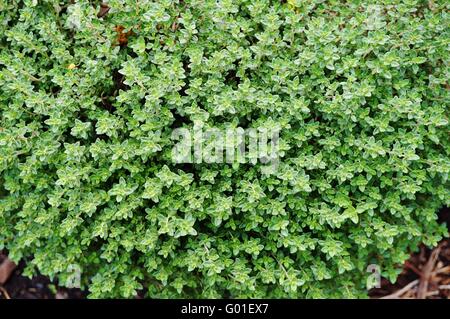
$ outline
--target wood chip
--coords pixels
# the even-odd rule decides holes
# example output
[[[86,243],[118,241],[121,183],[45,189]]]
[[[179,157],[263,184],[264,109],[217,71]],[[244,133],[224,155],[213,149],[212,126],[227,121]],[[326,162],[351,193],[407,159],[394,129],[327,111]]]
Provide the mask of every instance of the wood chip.
[[[414,280],[407,285],[401,289],[397,291],[392,294],[385,296],[379,299],[397,299],[401,298],[402,295],[409,291],[409,290],[414,288],[419,282],[419,280]]]
[[[17,266],[16,264],[6,257],[0,265],[0,285],[3,285],[9,278],[12,273],[16,268]]]
[[[101,3],[100,6],[99,12],[97,13],[97,17],[100,18],[104,16],[109,12],[110,8],[106,3]]]
[[[444,290],[445,289],[446,290],[450,290],[450,285],[441,285],[440,284],[439,289]]]
[[[0,289],[1,295],[2,293],[6,300],[7,299],[11,299],[11,298],[7,291],[4,287],[0,286]]]
[[[417,290],[417,298],[420,299],[424,299],[427,297],[429,281],[434,269],[439,256],[440,250],[440,246],[437,246],[432,252],[427,262],[423,268],[422,273],[420,280],[419,286]]]

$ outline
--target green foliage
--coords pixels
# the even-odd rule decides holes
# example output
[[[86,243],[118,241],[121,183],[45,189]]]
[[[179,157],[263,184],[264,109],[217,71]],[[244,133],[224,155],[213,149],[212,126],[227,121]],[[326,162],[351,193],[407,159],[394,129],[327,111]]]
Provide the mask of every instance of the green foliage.
[[[446,227],[437,223],[436,210],[449,203],[448,75],[450,27],[447,0],[322,1],[208,0],[109,1],[110,12],[97,18],[98,1],[0,0],[0,248],[7,248],[12,259],[29,258],[27,273],[39,272],[62,280],[68,276],[68,264],[80,265],[82,286],[89,289],[92,297],[130,297],[144,287],[148,297],[365,297],[367,265],[377,263],[383,274],[394,280],[408,252],[422,242],[434,246],[446,233]],[[277,174],[265,174],[261,164],[174,164],[169,154],[176,142],[170,139],[172,131],[178,127],[194,128],[194,124],[220,128],[237,127],[280,126],[280,163]],[[129,40],[119,45],[117,26],[123,26]]]

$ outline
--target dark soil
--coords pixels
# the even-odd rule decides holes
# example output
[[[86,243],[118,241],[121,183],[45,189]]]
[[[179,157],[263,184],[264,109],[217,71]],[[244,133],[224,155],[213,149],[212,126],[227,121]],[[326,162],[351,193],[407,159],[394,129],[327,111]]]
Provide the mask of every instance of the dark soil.
[[[8,281],[2,286],[0,286],[0,299],[76,299],[86,298],[87,293],[78,289],[70,289],[59,287],[58,286],[57,282],[52,282],[47,276],[37,275],[30,279],[21,275],[25,266],[25,262],[21,262],[16,269],[11,275]]]

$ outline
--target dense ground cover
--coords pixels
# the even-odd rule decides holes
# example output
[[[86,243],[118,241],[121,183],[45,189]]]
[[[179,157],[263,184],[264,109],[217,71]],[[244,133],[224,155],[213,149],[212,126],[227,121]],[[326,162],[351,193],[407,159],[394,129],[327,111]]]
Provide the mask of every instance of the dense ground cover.
[[[434,247],[448,232],[437,220],[436,211],[449,203],[448,74],[449,18],[447,1],[210,1],[138,1],[110,0],[105,6],[93,1],[2,1],[0,10],[0,249],[6,248],[13,260],[30,257],[25,273],[39,272],[64,284],[79,284],[90,291],[91,297],[131,297],[144,288],[147,297],[367,297],[367,266],[373,265],[394,282],[410,252],[421,243]],[[261,163],[174,163],[171,152],[176,142],[171,137],[176,128],[280,128],[277,168],[273,172]]]

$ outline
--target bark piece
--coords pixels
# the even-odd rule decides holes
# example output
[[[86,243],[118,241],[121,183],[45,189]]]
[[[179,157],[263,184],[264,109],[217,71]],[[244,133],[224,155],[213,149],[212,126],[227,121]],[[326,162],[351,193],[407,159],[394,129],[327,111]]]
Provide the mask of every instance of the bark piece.
[[[12,273],[16,268],[17,266],[16,264],[6,257],[0,265],[0,285],[3,285],[9,278]]]

